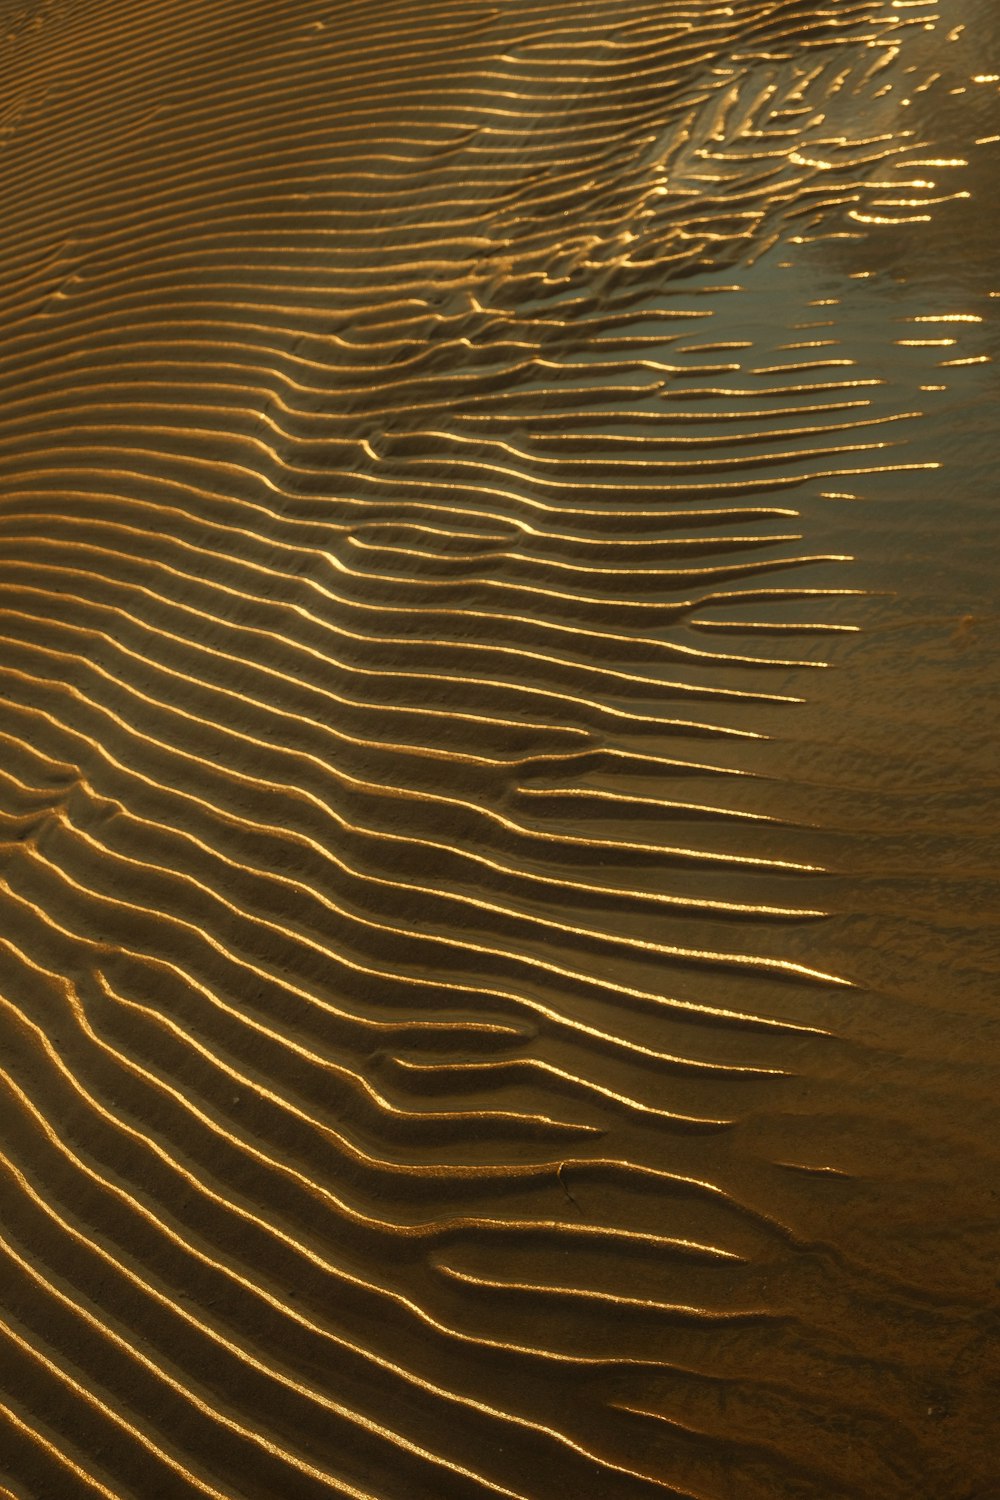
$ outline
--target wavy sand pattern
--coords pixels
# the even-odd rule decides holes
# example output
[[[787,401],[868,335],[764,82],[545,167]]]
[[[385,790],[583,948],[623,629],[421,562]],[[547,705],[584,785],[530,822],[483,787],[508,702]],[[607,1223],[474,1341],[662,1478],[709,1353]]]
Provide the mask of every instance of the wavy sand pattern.
[[[318,0],[54,0],[3,5],[0,463],[0,1120],[3,1495],[574,1499],[993,1495],[974,1424],[927,1431],[925,1377],[987,1335],[977,1291],[833,1232],[851,1170],[805,1122],[781,1141],[759,1123],[781,1113],[834,1117],[854,1056],[831,1018],[859,986],[822,938],[832,894],[782,737],[858,618],[869,583],[803,521],[801,501],[931,472],[937,460],[913,442],[920,415],[864,363],[834,296],[773,291],[795,256],[929,224],[965,181],[924,132],[898,128],[900,92],[934,91],[936,3],[895,0],[322,3]],[[941,320],[902,331],[940,367],[982,356]]]

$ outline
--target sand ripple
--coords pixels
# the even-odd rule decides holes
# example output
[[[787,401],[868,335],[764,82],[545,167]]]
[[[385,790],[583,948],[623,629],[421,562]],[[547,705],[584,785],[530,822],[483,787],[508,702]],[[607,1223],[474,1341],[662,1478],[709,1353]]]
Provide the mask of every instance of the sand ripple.
[[[5,1428],[14,1496],[699,1497],[917,1493],[875,1467],[870,1491],[788,1372],[807,1348],[841,1362],[825,1312],[767,1294],[765,1269],[838,1256],[796,1221],[786,1165],[756,1157],[741,1125],[826,1044],[830,998],[852,986],[812,945],[827,908],[823,868],[797,823],[756,794],[784,774],[779,740],[862,592],[845,554],[809,540],[797,499],[930,466],[909,444],[916,412],[875,400],[879,384],[818,305],[786,305],[781,328],[743,329],[740,276],[768,253],[926,219],[954,184],[914,164],[925,144],[894,129],[888,98],[934,5],[797,0],[485,6],[99,0],[6,7],[0,440],[0,984]],[[862,1450],[878,1448],[875,1399],[863,1380],[849,1421]]]

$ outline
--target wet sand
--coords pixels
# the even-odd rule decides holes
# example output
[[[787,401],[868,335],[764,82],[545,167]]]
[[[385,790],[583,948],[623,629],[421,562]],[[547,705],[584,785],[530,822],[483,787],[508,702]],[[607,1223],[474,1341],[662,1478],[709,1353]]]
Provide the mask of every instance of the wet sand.
[[[25,1500],[364,1496],[366,1500],[996,1500],[998,1395],[997,628],[996,177],[1000,144],[1000,26],[985,0],[750,0],[524,4],[53,0],[0,8],[0,1495]]]

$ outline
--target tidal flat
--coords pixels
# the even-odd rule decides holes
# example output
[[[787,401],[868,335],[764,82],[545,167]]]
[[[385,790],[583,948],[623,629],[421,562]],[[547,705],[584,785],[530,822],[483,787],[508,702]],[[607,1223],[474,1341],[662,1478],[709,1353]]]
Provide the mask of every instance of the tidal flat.
[[[998,391],[1000,18],[988,0],[465,0],[0,0],[0,1500],[999,1500],[1000,951]]]

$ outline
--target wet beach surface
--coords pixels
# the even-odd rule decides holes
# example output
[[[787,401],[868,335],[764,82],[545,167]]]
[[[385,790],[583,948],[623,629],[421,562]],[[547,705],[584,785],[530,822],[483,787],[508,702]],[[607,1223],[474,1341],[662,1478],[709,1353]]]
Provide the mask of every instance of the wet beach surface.
[[[497,5],[0,2],[0,1496],[592,1500],[997,1500],[998,1343],[998,1010],[997,169],[1000,146],[1000,25],[986,0]]]

